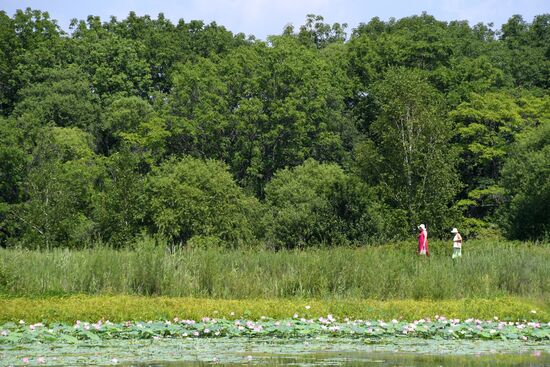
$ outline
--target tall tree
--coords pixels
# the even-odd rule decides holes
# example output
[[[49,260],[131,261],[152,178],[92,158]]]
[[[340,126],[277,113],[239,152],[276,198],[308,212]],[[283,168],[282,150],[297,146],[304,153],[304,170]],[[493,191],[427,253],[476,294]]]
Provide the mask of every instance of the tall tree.
[[[492,92],[484,94],[470,94],[469,101],[461,103],[455,110],[450,112],[450,116],[456,123],[456,134],[457,144],[461,149],[461,157],[460,172],[465,185],[460,204],[466,208],[467,217],[492,222],[491,217],[505,200],[503,188],[499,184],[501,170],[506,158],[509,147],[515,140],[516,135],[527,127],[536,125],[547,118],[549,98],[539,98],[528,94],[520,98],[504,92]],[[470,220],[471,224],[477,226],[488,225],[475,220]]]
[[[539,126],[530,130],[521,136],[513,148],[510,156],[503,167],[502,184],[509,200],[501,211],[504,222],[504,227],[512,238],[523,240],[547,240],[550,235],[550,185],[550,120],[547,120]]]
[[[394,214],[404,219],[402,231],[414,229],[421,222],[428,223],[436,234],[446,231],[456,217],[452,202],[460,185],[456,171],[456,155],[450,143],[451,131],[445,117],[445,107],[442,97],[426,80],[422,73],[413,69],[393,68],[385,72],[384,79],[372,86],[372,95],[379,110],[377,120],[371,125],[370,135],[374,143],[370,147],[371,154],[365,156],[372,161],[364,165],[368,170],[362,174],[378,187],[383,199],[394,210]]]
[[[241,183],[262,195],[263,187],[277,170],[286,166],[296,166],[311,157],[323,161],[341,161],[346,154],[341,134],[351,123],[344,114],[345,88],[345,73],[333,73],[328,61],[318,57],[315,50],[301,46],[294,39],[287,37],[275,37],[271,48],[262,43],[234,50],[225,58],[214,61],[206,59],[182,66],[175,79],[171,105],[174,117],[173,141],[176,149],[198,155],[225,160]]]

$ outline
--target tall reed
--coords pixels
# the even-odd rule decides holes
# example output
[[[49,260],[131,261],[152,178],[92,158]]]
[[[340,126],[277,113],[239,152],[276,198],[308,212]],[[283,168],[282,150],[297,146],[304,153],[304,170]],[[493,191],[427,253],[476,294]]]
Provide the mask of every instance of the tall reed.
[[[451,249],[448,243],[432,243],[430,258],[419,258],[414,251],[414,244],[399,244],[374,247],[315,249],[273,252],[266,250],[182,249],[171,251],[149,239],[145,239],[133,249],[115,250],[103,247],[80,250],[42,250],[0,249],[0,292],[9,295],[119,294],[150,295],[236,299],[292,297],[311,298],[428,299],[488,298],[506,296],[517,296],[550,299],[550,245],[544,244],[472,241],[464,245],[464,257],[455,261],[451,259]]]

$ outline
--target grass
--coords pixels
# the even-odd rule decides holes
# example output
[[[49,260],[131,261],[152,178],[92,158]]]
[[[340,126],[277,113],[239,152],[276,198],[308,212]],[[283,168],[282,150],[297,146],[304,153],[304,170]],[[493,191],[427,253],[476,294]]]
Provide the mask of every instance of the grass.
[[[412,320],[440,315],[450,318],[476,318],[488,320],[496,316],[504,320],[531,320],[550,321],[550,305],[547,303],[515,298],[447,300],[443,301],[419,300],[393,300],[389,301],[349,299],[345,300],[262,299],[250,300],[232,300],[162,297],[126,296],[95,296],[78,295],[69,297],[23,298],[0,298],[0,323],[4,322],[24,320],[28,323],[41,322],[61,322],[72,323],[78,320],[96,321],[101,319],[116,322],[128,320],[170,320],[174,318],[199,320],[206,316],[218,318],[234,319],[241,318],[257,320],[264,316],[277,319],[293,317],[295,313],[301,318],[315,318],[332,314],[336,317],[349,317],[354,319],[387,320],[395,319]]]
[[[223,299],[266,299],[295,298],[328,300],[333,299],[416,300],[429,299],[433,300],[488,299],[507,297],[517,297],[542,300],[550,298],[550,246],[546,244],[471,241],[464,244],[464,257],[455,262],[451,258],[451,247],[449,243],[435,242],[430,247],[432,255],[429,259],[416,257],[414,243],[407,243],[374,247],[317,249],[275,252],[262,250],[183,249],[170,252],[146,238],[133,249],[115,250],[103,247],[80,250],[55,249],[45,250],[0,249],[0,294],[7,296],[42,296],[84,294],[118,294]]]

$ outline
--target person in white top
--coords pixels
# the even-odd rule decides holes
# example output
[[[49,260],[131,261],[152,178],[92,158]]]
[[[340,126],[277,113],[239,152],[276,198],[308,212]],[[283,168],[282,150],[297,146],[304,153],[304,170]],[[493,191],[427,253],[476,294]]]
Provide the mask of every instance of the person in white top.
[[[452,233],[454,234],[453,243],[453,253],[452,258],[454,259],[458,257],[462,257],[462,251],[461,253],[462,245],[462,238],[460,234],[457,229],[458,228],[453,228],[451,232]]]

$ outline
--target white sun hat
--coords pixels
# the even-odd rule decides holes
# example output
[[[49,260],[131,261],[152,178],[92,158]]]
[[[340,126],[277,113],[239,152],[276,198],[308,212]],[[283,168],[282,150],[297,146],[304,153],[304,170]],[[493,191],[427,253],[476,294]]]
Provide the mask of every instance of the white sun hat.
[[[451,233],[455,234],[458,233],[458,232],[457,228],[453,228],[451,232]]]
[[[425,230],[426,229],[424,224],[421,224],[417,227],[420,229]]]

